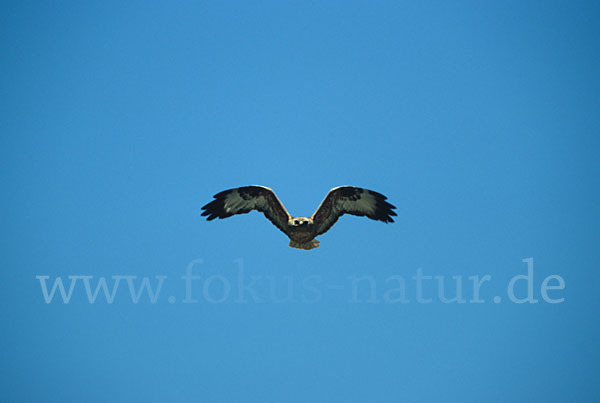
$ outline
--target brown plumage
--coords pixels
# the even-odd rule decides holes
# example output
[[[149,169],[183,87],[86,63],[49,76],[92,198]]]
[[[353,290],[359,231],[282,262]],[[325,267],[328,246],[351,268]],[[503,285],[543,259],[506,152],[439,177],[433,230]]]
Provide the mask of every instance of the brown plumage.
[[[214,195],[214,200],[202,207],[203,211],[202,216],[207,216],[208,222],[217,218],[223,219],[236,214],[244,214],[254,210],[260,211],[278,228],[290,238],[290,247],[308,250],[319,247],[319,241],[313,238],[328,231],[342,215],[347,214],[359,216],[365,216],[371,219],[387,223],[394,222],[392,216],[396,216],[395,207],[386,201],[386,197],[380,193],[358,187],[346,186],[337,187],[330,190],[315,212],[311,217],[292,217],[271,189],[263,186],[245,186],[237,188],[226,190]]]

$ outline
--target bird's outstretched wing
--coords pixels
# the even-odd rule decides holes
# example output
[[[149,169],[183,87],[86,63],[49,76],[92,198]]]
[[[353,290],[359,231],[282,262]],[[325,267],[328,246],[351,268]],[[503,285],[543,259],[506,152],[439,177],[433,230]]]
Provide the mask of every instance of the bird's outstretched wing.
[[[208,221],[218,218],[222,219],[237,214],[244,214],[254,210],[260,211],[276,226],[282,231],[287,234],[287,225],[288,221],[291,217],[272,189],[261,186],[245,186],[237,188],[226,190],[214,195],[214,200],[202,207],[203,212],[201,216],[207,216]]]
[[[393,211],[396,207],[386,201],[387,197],[379,193],[366,189],[348,186],[342,186],[331,189],[325,198],[321,203],[311,218],[316,226],[318,235],[322,234],[329,230],[343,214],[349,214],[359,216],[366,216],[371,219],[386,222],[384,223],[393,222],[392,216],[398,215]]]

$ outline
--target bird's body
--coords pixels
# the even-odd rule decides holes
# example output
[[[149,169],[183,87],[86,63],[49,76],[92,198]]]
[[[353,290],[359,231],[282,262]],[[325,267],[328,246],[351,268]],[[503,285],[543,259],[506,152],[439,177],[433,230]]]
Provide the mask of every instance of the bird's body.
[[[235,214],[244,214],[253,210],[262,211],[269,220],[290,238],[289,247],[307,250],[319,247],[319,241],[313,238],[324,233],[345,213],[360,216],[366,216],[371,219],[386,222],[393,222],[392,216],[397,214],[392,210],[396,208],[386,201],[386,197],[379,193],[370,190],[348,186],[344,186],[331,189],[325,198],[311,217],[292,217],[271,189],[263,186],[246,186],[238,188],[230,189],[216,194],[213,201],[204,206],[202,216],[207,216],[207,220],[227,218]]]
[[[319,246],[319,241],[315,240],[317,233],[317,228],[311,218],[303,217],[294,217],[288,221],[287,234],[290,238],[290,242],[289,246],[300,249],[310,250]]]

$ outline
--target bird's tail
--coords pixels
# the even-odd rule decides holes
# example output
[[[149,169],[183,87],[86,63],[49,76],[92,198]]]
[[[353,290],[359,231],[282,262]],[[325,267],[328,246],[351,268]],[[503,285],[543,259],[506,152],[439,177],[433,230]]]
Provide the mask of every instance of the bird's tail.
[[[319,246],[319,241],[315,239],[305,243],[301,243],[291,240],[290,241],[289,246],[293,248],[305,250],[309,250],[320,247]]]

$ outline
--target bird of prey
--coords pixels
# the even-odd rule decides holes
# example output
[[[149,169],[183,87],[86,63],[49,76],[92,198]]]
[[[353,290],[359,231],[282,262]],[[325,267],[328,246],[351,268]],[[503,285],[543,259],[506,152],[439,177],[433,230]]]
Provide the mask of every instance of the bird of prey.
[[[207,216],[207,221],[226,218],[236,214],[244,214],[254,210],[261,212],[278,228],[290,238],[289,247],[307,250],[319,247],[319,241],[313,238],[328,231],[342,215],[347,214],[366,217],[386,223],[394,222],[392,216],[398,215],[393,211],[396,207],[386,201],[386,196],[370,190],[349,186],[340,186],[330,190],[315,212],[311,217],[292,217],[275,194],[272,189],[262,186],[244,186],[223,191],[215,195],[213,200],[202,207],[202,216]]]

